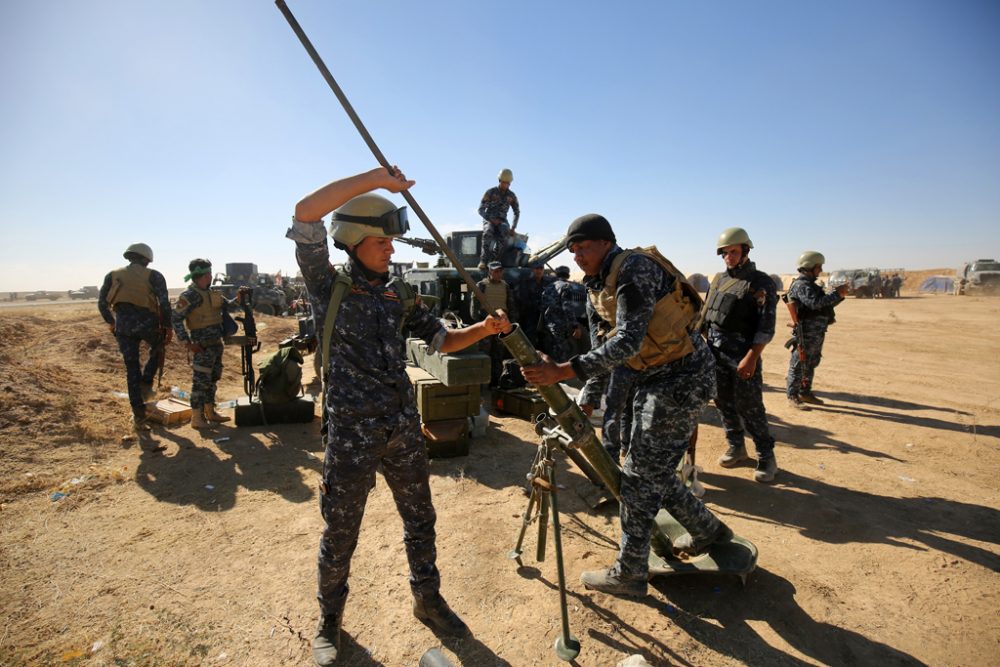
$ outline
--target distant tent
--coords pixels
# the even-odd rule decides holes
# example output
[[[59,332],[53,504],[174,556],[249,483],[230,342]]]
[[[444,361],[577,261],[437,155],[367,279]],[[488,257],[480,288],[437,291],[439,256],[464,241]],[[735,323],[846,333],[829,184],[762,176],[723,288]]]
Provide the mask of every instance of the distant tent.
[[[921,293],[952,293],[954,288],[954,281],[951,277],[938,275],[934,275],[927,278],[922,282],[918,290]]]
[[[700,293],[707,293],[710,286],[710,281],[705,275],[698,273],[692,273],[687,278],[688,282]]]
[[[780,292],[784,291],[784,287],[783,282],[780,276],[776,274],[770,274],[770,278],[771,278],[775,286],[776,291]]]

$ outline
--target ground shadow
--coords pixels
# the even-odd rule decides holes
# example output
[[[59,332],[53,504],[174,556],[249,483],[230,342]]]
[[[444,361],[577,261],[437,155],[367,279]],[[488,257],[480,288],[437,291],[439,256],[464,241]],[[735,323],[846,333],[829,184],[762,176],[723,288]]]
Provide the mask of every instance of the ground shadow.
[[[770,433],[777,441],[790,445],[798,449],[830,450],[846,454],[851,453],[877,458],[898,461],[902,460],[878,450],[864,448],[833,437],[831,431],[811,426],[790,423],[775,415],[769,413],[768,418]]]
[[[897,498],[852,490],[782,470],[775,485],[765,486],[741,477],[703,473],[701,480],[718,488],[712,491],[712,503],[735,511],[753,520],[797,528],[802,535],[818,541],[835,544],[863,543],[886,544],[906,549],[939,551],[1000,572],[1000,555],[949,536],[991,544],[1000,545],[1000,511],[987,507],[934,497]]]
[[[970,424],[931,417],[918,416],[863,407],[855,405],[846,405],[827,402],[824,406],[812,406],[812,410],[816,411],[889,421],[901,424],[933,429],[951,431],[993,437],[1000,437],[1000,425],[986,425]],[[957,415],[969,416],[970,412],[952,411],[941,408],[903,408],[907,409],[929,409],[953,412]],[[832,399],[833,395],[817,394],[822,397]],[[850,394],[840,394],[846,396],[853,396]]]

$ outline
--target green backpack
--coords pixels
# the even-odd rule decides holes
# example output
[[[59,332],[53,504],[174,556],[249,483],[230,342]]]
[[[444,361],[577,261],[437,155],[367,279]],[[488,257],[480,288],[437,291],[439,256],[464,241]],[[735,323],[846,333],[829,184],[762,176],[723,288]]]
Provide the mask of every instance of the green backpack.
[[[300,352],[294,347],[284,347],[258,362],[259,376],[257,383],[257,394],[262,404],[280,405],[288,402],[298,397],[302,390],[302,368],[303,358]]]

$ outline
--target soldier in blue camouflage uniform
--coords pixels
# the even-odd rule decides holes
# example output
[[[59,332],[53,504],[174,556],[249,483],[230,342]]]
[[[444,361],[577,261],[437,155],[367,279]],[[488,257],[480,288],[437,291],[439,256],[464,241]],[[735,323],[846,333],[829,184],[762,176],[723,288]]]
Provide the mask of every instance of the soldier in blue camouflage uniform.
[[[586,312],[587,292],[583,285],[569,280],[570,270],[565,265],[555,269],[556,280],[544,289],[542,296],[542,319],[548,334],[547,341],[549,355],[558,362],[566,362],[581,349],[581,341],[589,339],[585,336],[587,327]]]
[[[553,281],[545,275],[543,262],[537,261],[530,265],[531,273],[523,277],[516,286],[516,291],[519,314],[517,321],[528,338],[536,348],[540,347],[541,334],[538,330],[539,321],[542,311],[542,295],[545,288]]]
[[[590,413],[603,402],[604,410],[602,417],[601,438],[603,447],[617,464],[623,453],[627,455],[631,438],[632,416],[632,403],[637,372],[625,364],[613,368],[609,374],[602,396],[594,393],[599,390],[600,383],[595,382],[585,386],[580,398],[580,404]],[[607,333],[601,333],[595,345],[601,345]]]
[[[173,328],[179,342],[186,344],[192,356],[192,386],[190,400],[192,411],[191,427],[200,430],[209,428],[215,423],[230,421],[230,417],[220,415],[215,408],[217,382],[221,379],[223,370],[223,310],[233,304],[222,295],[210,289],[212,278],[212,266],[210,261],[198,258],[189,262],[189,273],[183,280],[191,280],[191,285],[177,298],[172,315]]]
[[[504,168],[498,175],[498,186],[491,188],[484,193],[478,211],[483,220],[483,231],[480,269],[485,270],[489,262],[499,260],[506,245],[508,236],[515,231],[520,214],[518,199],[510,187],[513,178],[511,170]],[[508,209],[512,209],[514,213],[513,223],[509,224],[507,220]]]
[[[797,333],[791,354],[786,381],[786,394],[791,406],[801,410],[809,410],[809,404],[822,405],[823,401],[813,394],[812,387],[815,369],[819,365],[827,328],[834,320],[834,307],[843,301],[848,289],[846,284],[838,286],[834,292],[827,294],[816,282],[825,261],[823,254],[813,251],[806,251],[800,255],[798,262],[799,275],[791,284],[784,298],[795,307],[801,334]],[[805,361],[800,360],[797,346],[803,346]]]
[[[335,315],[332,340],[319,342],[330,358],[324,373],[326,426],[322,432],[326,451],[320,502],[325,526],[318,557],[318,595],[322,616],[312,649],[317,665],[333,665],[339,652],[340,628],[347,595],[350,560],[355,549],[367,497],[375,483],[376,467],[380,465],[404,525],[403,539],[409,564],[414,615],[438,632],[455,635],[467,634],[467,627],[440,594],[440,576],[436,566],[435,513],[430,494],[428,461],[413,389],[405,373],[404,344],[406,335],[420,337],[439,353],[460,350],[490,335],[511,330],[505,314],[490,315],[482,322],[463,329],[447,329],[417,300],[407,309],[407,289],[389,278],[388,269],[393,250],[392,239],[407,232],[406,210],[371,192],[379,188],[398,193],[414,185],[397,169],[379,168],[328,184],[299,201],[287,237],[296,242],[296,256],[318,323],[324,323],[339,275],[331,264],[322,217],[333,210],[331,234],[337,247],[347,251],[349,259],[342,272],[350,280]]]
[[[131,264],[108,273],[105,277],[97,299],[99,312],[115,336],[124,360],[129,400],[133,415],[133,427],[138,433],[151,430],[146,421],[145,401],[154,398],[152,385],[165,353],[164,347],[171,339],[169,298],[164,277],[157,271],[147,268],[154,258],[151,248],[142,242],[128,246],[123,255]],[[150,349],[146,365],[140,369],[140,342],[146,342]]]
[[[754,262],[749,260],[749,252],[753,245],[745,229],[735,227],[723,231],[717,242],[717,252],[725,262],[726,270],[715,277],[710,287],[702,313],[702,331],[706,336],[716,362],[717,395],[715,400],[724,428],[728,449],[719,460],[720,465],[727,468],[736,467],[749,459],[745,445],[745,432],[749,432],[755,446],[757,457],[756,481],[764,483],[773,481],[777,468],[774,438],[770,435],[764,403],[761,354],[774,337],[775,329],[777,294],[773,280],[767,274],[757,270]]]
[[[580,217],[569,226],[567,244],[583,272],[590,297],[587,310],[594,349],[558,364],[543,356],[543,362],[523,369],[524,377],[534,385],[547,385],[576,376],[587,380],[587,391],[616,367],[626,363],[637,371],[631,442],[622,471],[620,517],[622,533],[618,557],[610,569],[582,573],[581,580],[587,588],[617,595],[644,596],[647,590],[649,548],[654,518],[660,508],[666,508],[689,532],[673,543],[677,551],[700,554],[713,544],[730,540],[733,532],[709,511],[678,478],[677,467],[687,449],[699,415],[715,391],[714,361],[706,344],[693,328],[701,298],[668,261],[645,251],[628,251],[618,248],[612,227],[603,216],[593,214]],[[598,326],[614,326],[614,333],[598,346]]]

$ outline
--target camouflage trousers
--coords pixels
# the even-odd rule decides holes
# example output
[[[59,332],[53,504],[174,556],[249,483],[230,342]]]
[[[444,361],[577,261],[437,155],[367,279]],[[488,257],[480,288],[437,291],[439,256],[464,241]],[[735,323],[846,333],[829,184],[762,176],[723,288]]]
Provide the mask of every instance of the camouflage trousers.
[[[436,564],[435,527],[436,515],[431,498],[428,461],[423,437],[417,419],[407,419],[392,426],[338,427],[332,424],[327,442],[320,502],[322,515],[326,524],[320,544],[318,563],[318,599],[323,615],[342,614],[349,590],[348,579],[351,558],[356,547],[368,494],[375,487],[376,469],[380,462],[383,474],[403,523],[403,539],[410,570],[410,585],[414,596],[425,598],[437,593],[440,587],[440,577]]]
[[[202,341],[203,350],[194,354],[192,365],[193,376],[190,403],[193,409],[214,404],[216,397],[216,386],[222,375],[223,366],[222,359],[224,347],[222,343],[210,344]]]
[[[605,406],[603,416],[601,435],[602,443],[605,449],[617,464],[623,451],[627,454],[631,437],[632,419],[631,400],[637,372],[627,366],[620,366],[611,371],[605,391],[604,398]]]
[[[151,386],[155,380],[162,351],[161,345],[162,337],[159,331],[128,335],[119,334],[115,336],[124,361],[129,401],[134,417],[141,419],[145,417],[145,408],[141,385]],[[141,367],[140,352],[140,346],[142,342],[146,342],[150,349],[149,356],[145,366]]]
[[[793,348],[791,354],[786,380],[786,392],[788,397],[794,397],[802,393],[811,393],[815,369],[820,364],[822,349],[825,339],[826,329],[809,326],[808,320],[805,324],[805,331],[804,342],[801,340],[797,343],[805,348],[805,361],[800,360],[798,350]]]
[[[500,261],[505,247],[507,239],[511,232],[509,223],[505,222],[495,225],[487,221],[483,221],[483,228],[481,262],[487,264],[492,261]]]
[[[716,358],[716,374],[717,392],[715,403],[722,421],[727,442],[731,447],[744,447],[745,432],[749,433],[754,443],[758,459],[765,459],[773,456],[775,441],[770,434],[763,399],[762,361],[758,360],[755,374],[745,381],[739,377],[733,361],[718,353],[713,348]]]
[[[629,578],[647,576],[651,534],[656,514],[663,507],[696,539],[708,537],[719,527],[719,521],[679,479],[677,467],[687,449],[700,414],[715,391],[714,363],[708,350],[701,354],[697,351],[691,355],[694,359],[681,371],[660,373],[638,379],[632,404],[633,419],[631,441],[622,471],[620,517],[622,532],[618,557],[614,569]]]

